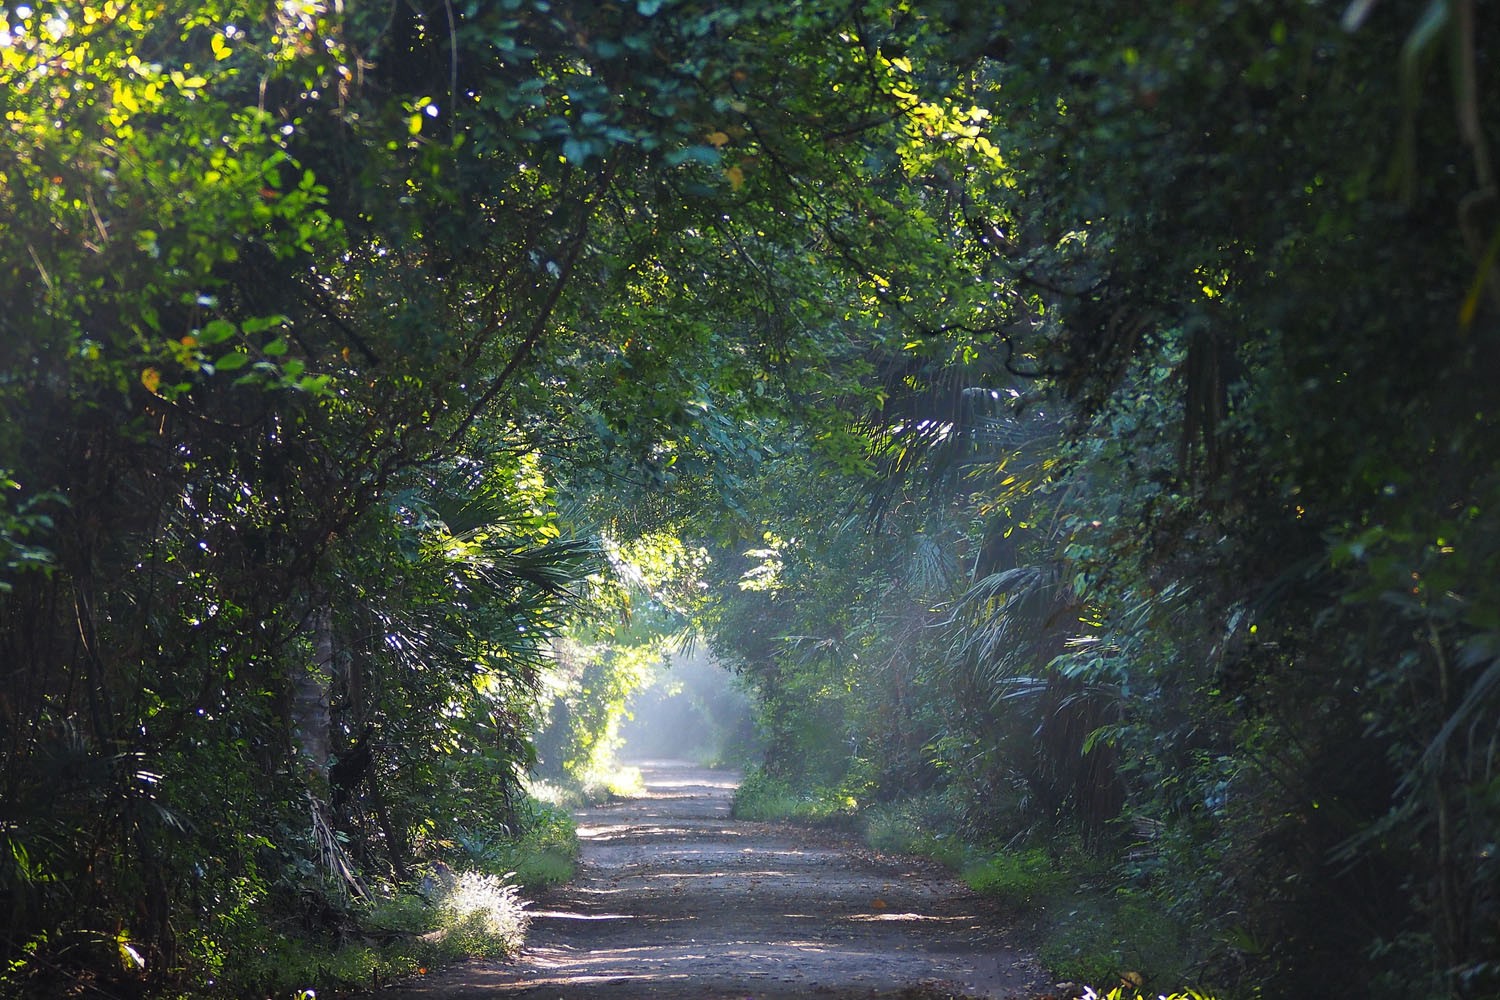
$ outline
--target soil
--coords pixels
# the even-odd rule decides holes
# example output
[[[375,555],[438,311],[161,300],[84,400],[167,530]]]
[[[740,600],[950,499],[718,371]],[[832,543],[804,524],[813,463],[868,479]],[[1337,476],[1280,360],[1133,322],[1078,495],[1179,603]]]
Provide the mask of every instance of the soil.
[[[876,853],[835,832],[784,824],[732,820],[729,805],[738,775],[672,762],[642,763],[646,795],[578,813],[582,852],[577,879],[534,902],[526,948],[513,963],[469,963],[380,994],[381,1000],[490,1000],[501,997],[528,1000],[751,1000],[975,997],[999,1000],[1034,996],[1045,979],[1036,959],[1017,944],[1014,918],[957,882],[946,870],[917,859]]]

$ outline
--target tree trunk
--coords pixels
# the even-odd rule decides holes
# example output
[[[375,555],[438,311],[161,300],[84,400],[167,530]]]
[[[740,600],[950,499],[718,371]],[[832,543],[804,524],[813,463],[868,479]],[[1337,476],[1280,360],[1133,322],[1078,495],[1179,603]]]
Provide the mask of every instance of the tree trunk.
[[[334,659],[333,617],[324,592],[318,591],[314,595],[315,606],[309,618],[313,634],[313,655],[311,660],[292,667],[290,680],[291,692],[291,727],[294,746],[317,781],[318,795],[325,794],[329,777],[331,720],[329,691]]]

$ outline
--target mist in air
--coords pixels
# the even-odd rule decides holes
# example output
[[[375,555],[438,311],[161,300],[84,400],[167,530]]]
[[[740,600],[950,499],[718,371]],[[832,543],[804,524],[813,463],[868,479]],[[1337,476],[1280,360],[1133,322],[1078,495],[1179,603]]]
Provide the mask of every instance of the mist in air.
[[[654,681],[637,691],[628,705],[629,715],[619,729],[621,760],[632,762],[663,759],[680,760],[702,765],[744,768],[759,761],[761,752],[752,713],[751,702],[740,679],[717,663],[706,650],[699,648],[672,656],[659,667]]]

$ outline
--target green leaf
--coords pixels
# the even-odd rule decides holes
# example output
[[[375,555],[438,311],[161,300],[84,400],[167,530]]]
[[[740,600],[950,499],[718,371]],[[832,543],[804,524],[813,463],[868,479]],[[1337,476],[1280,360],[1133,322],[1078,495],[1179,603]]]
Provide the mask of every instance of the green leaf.
[[[299,390],[315,395],[327,394],[332,379],[327,375],[315,375],[313,376],[304,376],[297,381],[296,386]]]
[[[689,163],[699,163],[709,166],[718,166],[722,159],[719,150],[709,145],[695,145],[669,151],[663,158],[663,162],[670,167],[674,167]]]
[[[241,328],[245,334],[250,335],[256,334],[288,322],[287,317],[282,315],[273,315],[269,316],[247,318],[241,322]]]
[[[214,364],[215,370],[219,372],[231,372],[242,368],[251,360],[247,353],[239,351],[234,351],[219,358]]]
[[[576,137],[570,137],[563,142],[563,156],[569,162],[575,165],[583,165],[596,150],[596,144],[593,140]]]
[[[238,328],[231,322],[221,319],[213,319],[199,331],[198,336],[200,342],[205,345],[220,344],[236,335]]]

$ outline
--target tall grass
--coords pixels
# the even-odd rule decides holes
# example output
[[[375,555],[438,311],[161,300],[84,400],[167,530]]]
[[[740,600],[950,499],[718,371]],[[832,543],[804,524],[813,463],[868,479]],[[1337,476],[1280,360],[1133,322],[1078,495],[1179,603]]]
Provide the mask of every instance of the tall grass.
[[[519,898],[516,886],[502,877],[466,870],[454,876],[449,885],[444,885],[435,898],[434,916],[437,927],[429,936],[437,936],[453,950],[470,957],[503,957],[516,953],[523,943],[528,921],[524,901]]]
[[[745,777],[734,795],[732,810],[736,818],[760,821],[784,819],[818,823],[847,823],[856,813],[858,802],[843,789],[820,788],[804,792],[794,792],[786,782],[768,775],[762,769],[752,769]]]
[[[321,998],[360,992],[426,973],[441,966],[469,958],[499,958],[517,954],[524,941],[528,915],[516,885],[503,877],[467,870],[427,879],[425,894],[400,889],[368,901],[355,912],[352,925],[340,929],[335,938],[280,935],[261,928],[259,942],[242,941],[244,958],[192,993],[193,997],[282,997],[312,994]]]

